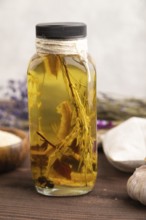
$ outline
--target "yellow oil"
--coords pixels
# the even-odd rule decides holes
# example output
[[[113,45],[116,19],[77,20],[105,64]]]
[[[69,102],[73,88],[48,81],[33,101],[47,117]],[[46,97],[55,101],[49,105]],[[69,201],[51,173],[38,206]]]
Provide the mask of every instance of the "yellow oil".
[[[70,189],[70,195],[72,190],[78,187],[78,191],[85,193],[91,190],[95,183],[97,172],[96,130],[96,86],[95,71],[92,64],[89,60],[85,61],[78,55],[56,55],[51,54],[47,55],[35,55],[30,62],[28,70],[28,88],[29,110],[30,140],[32,174],[37,189],[48,190],[46,194],[51,194],[51,191],[59,190],[61,186]],[[63,191],[66,192],[59,195],[67,195],[67,191]]]

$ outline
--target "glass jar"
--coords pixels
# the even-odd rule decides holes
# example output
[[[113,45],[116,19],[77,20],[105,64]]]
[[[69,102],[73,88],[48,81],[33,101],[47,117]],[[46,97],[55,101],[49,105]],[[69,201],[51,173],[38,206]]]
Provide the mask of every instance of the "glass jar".
[[[87,53],[86,30],[86,25],[83,23],[76,23],[68,22],[66,23],[49,23],[36,25],[36,46],[37,52],[31,59],[28,69],[28,100],[29,116],[30,138],[30,142],[31,164],[32,174],[36,189],[39,193],[50,196],[66,196],[79,195],[87,193],[93,189],[96,180],[97,170],[96,128],[96,74],[94,65],[91,58]]]

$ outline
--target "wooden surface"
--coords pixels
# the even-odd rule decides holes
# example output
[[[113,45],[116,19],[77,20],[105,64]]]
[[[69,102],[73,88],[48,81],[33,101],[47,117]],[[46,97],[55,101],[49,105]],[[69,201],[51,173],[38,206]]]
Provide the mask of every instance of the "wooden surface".
[[[126,191],[126,183],[129,175],[121,172],[113,168],[107,161],[101,151],[99,154],[99,172],[96,185],[94,190],[90,193],[86,195],[77,197],[62,197],[57,198],[53,197],[47,197],[37,194],[33,186],[33,181],[32,183],[28,159],[23,166],[12,172],[3,174],[0,175],[0,219],[5,220],[38,220],[42,219],[57,220],[102,220],[142,220],[140,219],[146,220],[146,207],[135,201],[129,198]]]

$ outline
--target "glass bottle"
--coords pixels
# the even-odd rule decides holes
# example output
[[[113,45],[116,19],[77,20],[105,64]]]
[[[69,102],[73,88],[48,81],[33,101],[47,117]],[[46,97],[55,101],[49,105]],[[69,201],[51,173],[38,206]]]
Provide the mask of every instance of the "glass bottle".
[[[36,46],[37,52],[32,58],[29,64],[28,71],[28,100],[29,116],[30,138],[30,150],[32,175],[37,192],[49,196],[68,196],[85,194],[92,190],[95,184],[97,172],[96,126],[96,74],[94,65],[91,58],[87,53],[86,26],[84,23],[76,23],[69,22],[65,23],[49,23],[36,25]]]

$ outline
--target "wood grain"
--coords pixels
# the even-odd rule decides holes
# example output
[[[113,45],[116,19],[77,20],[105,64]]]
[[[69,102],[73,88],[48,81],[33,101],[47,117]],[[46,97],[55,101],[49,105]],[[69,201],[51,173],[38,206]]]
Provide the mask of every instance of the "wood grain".
[[[95,220],[93,219],[100,220],[146,220],[146,207],[137,202],[130,199],[127,194],[126,189],[126,184],[129,174],[126,174],[115,169],[108,163],[105,157],[101,151],[99,154],[99,172],[95,188],[92,192],[86,195],[77,197],[47,197],[37,194],[34,188],[31,178],[29,159],[26,160],[24,165],[20,168],[12,172],[6,173],[0,175],[0,220],[39,220],[43,219],[56,220]]]

